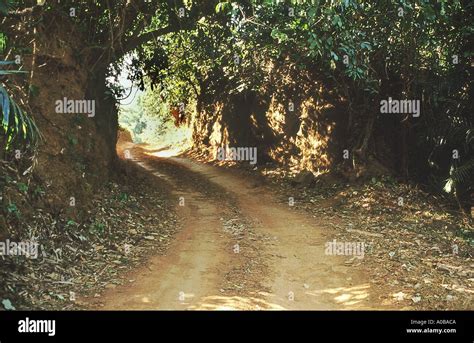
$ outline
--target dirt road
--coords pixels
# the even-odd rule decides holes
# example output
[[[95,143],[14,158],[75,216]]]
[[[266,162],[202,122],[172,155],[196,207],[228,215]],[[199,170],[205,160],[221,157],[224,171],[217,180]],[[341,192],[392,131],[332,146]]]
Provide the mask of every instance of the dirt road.
[[[387,305],[381,303],[372,291],[366,275],[359,269],[344,263],[351,257],[331,256],[325,255],[325,242],[333,240],[330,227],[324,218],[314,218],[298,212],[291,206],[277,203],[270,189],[231,171],[175,157],[166,158],[158,157],[161,152],[151,151],[147,153],[136,147],[130,147],[134,161],[171,187],[180,220],[181,228],[166,254],[151,258],[147,264],[126,276],[134,282],[106,291],[99,301],[101,309],[239,309],[248,310],[271,309],[386,309]]]

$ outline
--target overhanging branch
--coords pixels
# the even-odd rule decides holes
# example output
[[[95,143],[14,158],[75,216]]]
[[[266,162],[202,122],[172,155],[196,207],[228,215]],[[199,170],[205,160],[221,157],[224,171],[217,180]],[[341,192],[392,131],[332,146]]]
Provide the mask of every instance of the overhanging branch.
[[[178,31],[191,29],[195,27],[195,23],[184,26],[176,27],[169,26],[148,32],[136,37],[132,38],[126,45],[124,49],[124,54],[128,53],[132,51],[138,47],[156,38],[172,32],[178,32]]]

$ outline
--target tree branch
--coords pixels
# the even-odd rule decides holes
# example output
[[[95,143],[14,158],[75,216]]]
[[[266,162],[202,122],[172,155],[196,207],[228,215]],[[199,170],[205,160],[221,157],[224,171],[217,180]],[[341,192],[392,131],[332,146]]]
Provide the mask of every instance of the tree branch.
[[[176,32],[187,29],[191,29],[196,26],[194,22],[185,26],[175,27],[169,26],[148,32],[134,38],[128,42],[124,48],[124,54],[132,51],[138,47],[156,38],[169,33]]]
[[[8,12],[7,17],[12,17],[16,18],[25,16],[34,15],[35,15],[42,11],[43,7],[44,6],[38,5],[36,5],[31,7],[25,8],[21,10],[12,11]]]

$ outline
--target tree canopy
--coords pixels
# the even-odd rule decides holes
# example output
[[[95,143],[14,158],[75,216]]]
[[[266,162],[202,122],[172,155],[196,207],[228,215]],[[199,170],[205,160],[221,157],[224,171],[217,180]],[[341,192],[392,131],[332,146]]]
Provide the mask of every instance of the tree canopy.
[[[455,182],[471,178],[474,169],[473,146],[474,142],[472,109],[473,27],[473,5],[472,1],[396,0],[365,2],[345,0],[279,1],[274,0],[214,1],[145,1],[141,0],[44,2],[1,0],[0,10],[3,14],[0,45],[10,57],[15,46],[13,25],[21,19],[29,18],[24,29],[33,28],[44,15],[68,17],[87,40],[77,50],[77,57],[89,65],[89,73],[104,72],[108,75],[117,75],[122,67],[125,56],[131,56],[130,79],[141,88],[149,87],[156,97],[170,103],[191,102],[195,100],[249,92],[264,92],[303,94],[309,91],[308,85],[319,81],[331,88],[332,95],[345,100],[348,114],[347,141],[355,156],[362,161],[371,153],[372,138],[377,131],[383,135],[385,125],[401,132],[398,172],[406,177],[416,177],[426,182],[433,176],[449,190]],[[405,117],[395,120],[379,115],[380,100],[393,99],[420,99],[423,113],[419,118]],[[280,68],[293,70],[304,79],[300,82],[278,82],[271,73]],[[117,97],[124,96],[124,90],[118,86],[110,90]],[[3,110],[4,123],[10,120]],[[455,149],[461,158],[452,158]],[[408,143],[417,147],[407,150]]]

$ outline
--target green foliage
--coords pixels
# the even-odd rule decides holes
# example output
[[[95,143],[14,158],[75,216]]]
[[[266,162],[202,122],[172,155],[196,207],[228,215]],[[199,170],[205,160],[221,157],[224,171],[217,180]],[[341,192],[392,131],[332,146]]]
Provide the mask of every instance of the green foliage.
[[[36,186],[34,190],[33,191],[34,196],[39,197],[43,196],[44,194],[45,196],[45,192],[40,186]]]
[[[2,128],[7,138],[6,150],[10,149],[14,140],[17,136],[21,136],[25,140],[34,143],[40,138],[40,132],[32,118],[20,108],[20,106],[11,98],[6,89],[1,83],[0,85],[0,112],[2,115]],[[6,75],[21,74],[25,71],[9,70],[0,70],[0,75]],[[0,66],[4,66],[14,64],[14,61],[0,61]]]
[[[18,190],[23,193],[27,193],[29,188],[27,184],[20,182],[18,183],[17,184]]]
[[[129,195],[127,193],[123,192],[121,192],[119,196],[119,200],[122,202],[127,202],[129,199]]]
[[[73,220],[71,219],[66,222],[65,229],[73,229],[78,228],[79,224]]]
[[[6,210],[8,214],[11,214],[18,218],[20,217],[20,212],[16,204],[11,202],[8,202],[10,203],[6,206]]]
[[[310,82],[316,81],[331,89],[333,96],[348,104],[348,113],[351,119],[346,145],[354,150],[359,147],[363,135],[370,137],[370,118],[374,119],[374,128],[383,139],[391,132],[392,147],[393,162],[408,160],[407,173],[425,182],[429,173],[439,182],[464,183],[472,179],[472,137],[467,144],[464,139],[472,136],[472,67],[473,3],[468,1],[400,0],[374,1],[341,0],[329,1],[162,1],[138,2],[137,8],[127,8],[127,0],[111,2],[97,1],[82,2],[76,18],[77,29],[87,35],[89,49],[112,65],[109,74],[117,76],[128,57],[130,80],[144,91],[148,87],[138,108],[124,110],[120,117],[121,123],[140,139],[167,130],[170,124],[169,107],[183,102],[189,108],[203,99],[222,100],[231,94],[248,92],[269,94],[291,92],[305,94],[303,83],[289,77],[285,88],[275,84],[275,75],[284,77],[296,70]],[[398,149],[401,131],[405,128],[403,118],[389,118],[377,114],[377,101],[389,97],[403,99],[423,99],[423,114],[418,120],[406,120],[409,140],[405,149]],[[9,136],[34,132],[34,126],[6,92],[5,88],[0,88],[3,125]],[[45,6],[44,11],[66,11],[74,1],[68,0]],[[118,84],[112,84],[106,96],[122,98],[127,92]],[[460,149],[462,160],[453,163],[450,156],[452,149]],[[177,16],[180,6],[188,11],[184,19]],[[7,1],[0,0],[0,11],[6,12]],[[126,23],[120,30],[113,30],[115,22]],[[11,75],[19,71],[1,71],[1,75]],[[135,13],[131,18],[122,18],[123,13]],[[0,35],[0,50],[7,38]],[[453,63],[453,56],[459,56],[459,63]],[[149,34],[170,27],[162,33]],[[69,139],[73,146],[78,140]],[[30,95],[38,93],[30,88]]]
[[[78,139],[75,135],[71,134],[68,134],[67,136],[68,142],[72,147],[76,146],[78,143]]]
[[[7,38],[5,34],[1,32],[0,33],[0,54],[4,54],[3,53],[6,48],[7,42]]]
[[[351,132],[348,142],[356,149],[364,132],[368,114],[375,116],[375,129],[390,125],[392,132],[401,130],[403,117],[394,119],[376,115],[378,102],[380,98],[423,99],[423,115],[409,128],[411,140],[405,156],[397,156],[394,160],[408,159],[407,172],[422,182],[427,182],[429,175],[434,175],[438,184],[447,179],[452,183],[469,183],[472,179],[473,143],[462,143],[472,130],[472,69],[470,61],[474,55],[472,44],[474,3],[459,1],[395,1],[363,2],[351,0],[338,1],[309,1],[286,3],[274,1],[253,2],[243,1],[219,1],[214,8],[215,14],[207,16],[198,21],[195,28],[164,37],[155,43],[144,47],[152,52],[157,50],[169,67],[160,69],[158,77],[151,81],[160,90],[154,95],[168,100],[172,103],[187,102],[198,97],[219,98],[235,93],[250,91],[260,92],[271,83],[268,78],[270,68],[285,66],[287,70],[297,68],[314,79],[329,84],[333,93],[338,95],[354,108]],[[453,148],[459,149],[463,158],[455,163],[450,163]],[[288,86],[303,94],[298,84]],[[435,166],[429,167],[431,157],[438,160]],[[276,87],[273,92],[285,92]],[[459,62],[453,62],[457,55]]]
[[[466,138],[463,145],[463,149],[461,153],[461,161],[453,160],[450,168],[449,177],[446,181],[444,188],[445,191],[449,193],[453,192],[458,186],[466,185],[466,187],[474,187],[474,138],[473,140],[474,126],[466,132]]]
[[[106,225],[103,223],[99,221],[94,221],[89,227],[89,233],[92,234],[98,235],[102,235],[105,233]]]
[[[2,120],[2,128],[6,136],[6,142],[5,147],[8,151],[17,136],[22,136],[23,140],[34,142],[41,136],[38,129],[32,118],[21,109],[8,93],[3,82],[0,86],[0,112]],[[6,16],[15,6],[18,1],[8,0],[0,0],[0,15]],[[20,70],[4,70],[0,69],[0,76],[6,76],[20,74],[24,74],[27,72]],[[6,48],[7,42],[7,37],[5,33],[0,32],[0,53],[3,53]],[[14,61],[0,61],[0,67],[3,67],[16,64]]]
[[[129,131],[132,135],[133,139],[137,142],[141,142],[140,137],[144,131],[148,126],[153,125],[153,120],[156,120],[158,118],[152,118],[148,117],[144,111],[138,106],[122,108],[120,112],[120,125]]]

